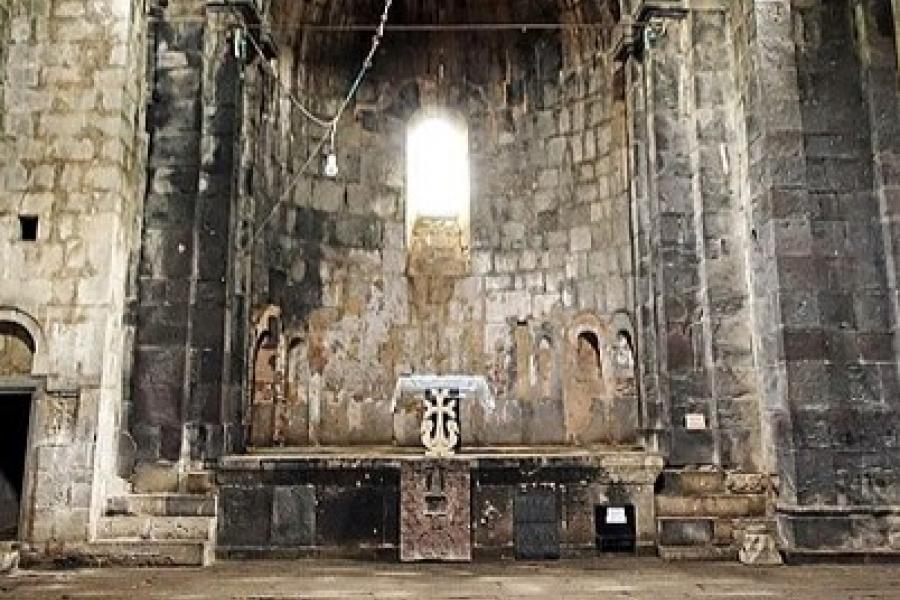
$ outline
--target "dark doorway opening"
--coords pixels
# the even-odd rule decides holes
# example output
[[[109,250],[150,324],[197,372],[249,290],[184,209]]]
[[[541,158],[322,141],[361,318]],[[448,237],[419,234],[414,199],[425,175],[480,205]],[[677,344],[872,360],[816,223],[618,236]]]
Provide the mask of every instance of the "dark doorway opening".
[[[17,540],[19,519],[22,500],[31,403],[31,394],[0,394],[0,541]]]
[[[627,504],[621,506],[595,505],[595,526],[597,551],[604,553],[634,553],[636,549],[636,535],[635,510],[633,505]]]

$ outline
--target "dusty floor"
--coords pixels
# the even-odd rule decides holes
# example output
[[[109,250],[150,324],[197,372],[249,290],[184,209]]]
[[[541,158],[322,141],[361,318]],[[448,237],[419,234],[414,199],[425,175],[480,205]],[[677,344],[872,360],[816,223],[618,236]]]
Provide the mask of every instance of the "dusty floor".
[[[556,600],[638,599],[643,600],[773,598],[823,600],[842,599],[865,600],[900,599],[900,565],[855,566],[815,566],[754,569],[726,563],[664,563],[654,559],[599,559],[591,561],[569,561],[557,563],[501,563],[459,566],[443,565],[406,565],[351,562],[294,561],[272,562],[221,562],[209,569],[109,569],[62,571],[21,572],[11,577],[0,577],[0,599],[71,600],[88,598],[198,600],[355,600],[374,599],[509,600],[546,598]]]

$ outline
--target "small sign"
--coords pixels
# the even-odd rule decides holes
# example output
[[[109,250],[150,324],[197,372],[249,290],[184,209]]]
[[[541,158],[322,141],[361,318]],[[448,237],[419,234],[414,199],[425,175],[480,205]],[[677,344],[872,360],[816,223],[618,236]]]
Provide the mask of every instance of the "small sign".
[[[626,512],[624,507],[608,507],[606,513],[606,524],[627,524],[627,519]]]
[[[707,429],[705,415],[701,413],[693,413],[685,415],[685,426],[687,430],[703,430]]]

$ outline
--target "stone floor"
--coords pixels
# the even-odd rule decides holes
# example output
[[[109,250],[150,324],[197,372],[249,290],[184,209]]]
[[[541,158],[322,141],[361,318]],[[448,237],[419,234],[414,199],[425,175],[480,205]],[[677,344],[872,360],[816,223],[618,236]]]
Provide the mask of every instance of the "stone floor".
[[[900,568],[896,565],[750,568],[728,563],[664,563],[655,559],[598,559],[590,561],[568,561],[556,563],[499,563],[457,566],[447,565],[407,565],[333,561],[223,562],[206,569],[111,569],[23,572],[0,578],[0,599],[63,600],[115,598],[125,600],[163,599],[176,600],[362,600],[366,599],[459,600],[511,600],[546,598],[556,600],[638,599],[642,600],[782,598],[792,600],[867,600],[900,599]]]

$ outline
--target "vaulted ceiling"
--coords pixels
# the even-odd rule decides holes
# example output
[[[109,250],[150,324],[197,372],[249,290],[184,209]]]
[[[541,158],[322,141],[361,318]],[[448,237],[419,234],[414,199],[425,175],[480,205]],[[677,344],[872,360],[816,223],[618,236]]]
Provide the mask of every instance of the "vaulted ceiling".
[[[414,28],[418,27],[498,24],[502,26],[610,23],[610,13],[616,13],[619,0],[393,0],[390,12],[389,25],[393,27]],[[385,0],[271,0],[271,25],[280,45],[288,45],[295,48],[308,60],[320,60],[350,52],[357,55],[368,47],[375,25],[379,22]],[[412,44],[422,43],[426,31],[404,31],[403,36]],[[567,30],[567,36],[596,35],[596,31],[587,30]],[[480,30],[479,35],[490,35],[492,30]],[[394,31],[388,30],[389,35],[396,37]],[[344,26],[352,30],[341,31]]]

